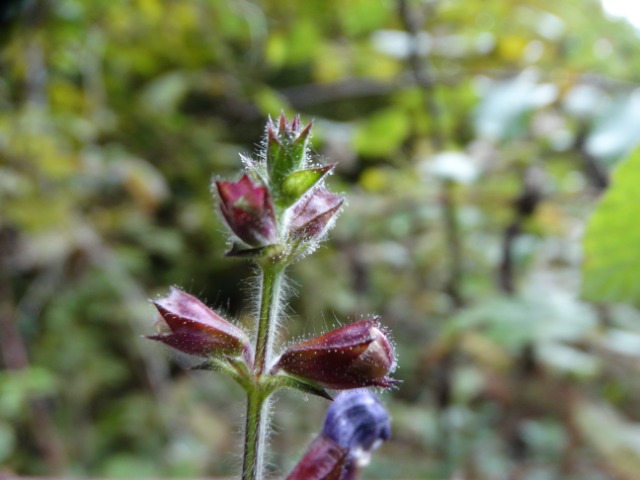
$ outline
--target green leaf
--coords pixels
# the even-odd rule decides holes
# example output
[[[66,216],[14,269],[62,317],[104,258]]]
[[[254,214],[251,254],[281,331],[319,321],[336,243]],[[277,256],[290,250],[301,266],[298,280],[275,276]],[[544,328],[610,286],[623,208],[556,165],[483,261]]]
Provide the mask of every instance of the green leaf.
[[[268,382],[267,389],[274,392],[282,388],[291,388],[306,394],[311,394],[329,400],[333,400],[333,397],[323,388],[311,382],[303,381],[288,375],[276,375],[269,377]]]
[[[618,166],[613,174],[611,186],[604,195],[589,222],[583,242],[584,254],[582,294],[588,300],[604,302],[627,302],[640,307],[640,228],[637,221],[640,178],[640,148],[631,154],[626,161]]]
[[[617,475],[616,478],[625,479],[637,479],[637,473],[640,469],[640,424],[622,416],[608,405],[580,399],[570,410],[572,413],[575,424],[582,437],[599,455]]]
[[[281,190],[281,195],[276,202],[283,206],[287,207],[293,204],[330,172],[335,167],[335,163],[321,167],[297,171],[290,174],[284,179]]]
[[[0,422],[0,462],[2,462],[10,456],[14,449],[16,445],[16,436],[14,430],[10,424],[5,422]]]
[[[382,157],[394,154],[410,133],[411,127],[410,121],[406,113],[397,109],[390,108],[372,115],[358,125],[356,131],[354,139],[354,148],[360,155],[375,157]]]

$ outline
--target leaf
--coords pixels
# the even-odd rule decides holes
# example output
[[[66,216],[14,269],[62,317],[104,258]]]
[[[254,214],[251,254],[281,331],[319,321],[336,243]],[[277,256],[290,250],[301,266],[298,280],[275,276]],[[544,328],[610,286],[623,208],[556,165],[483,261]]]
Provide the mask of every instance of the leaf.
[[[640,424],[631,422],[627,419],[622,417],[608,405],[581,400],[572,410],[574,416],[574,420],[581,435],[601,456],[620,479],[637,479],[637,474],[640,470]]]
[[[558,91],[555,85],[538,83],[538,75],[531,71],[525,71],[515,78],[493,84],[484,94],[483,98],[476,110],[474,117],[474,127],[480,137],[493,140],[507,140],[521,137],[527,132],[529,127],[526,117],[535,109],[543,107],[553,102],[557,97]]]
[[[583,241],[584,254],[582,296],[589,300],[601,302],[627,302],[640,307],[640,229],[637,222],[638,204],[638,185],[640,185],[640,149],[636,149],[614,172],[611,185],[601,200],[590,220]]]
[[[306,394],[311,394],[332,401],[333,397],[322,387],[310,381],[306,382],[288,375],[278,375],[270,377],[269,382],[269,388],[272,391],[276,391],[282,388],[291,388]]]
[[[16,444],[16,436],[14,431],[12,427],[9,423],[4,422],[0,422],[0,462],[4,461],[10,456],[14,449]]]
[[[448,324],[445,335],[454,335],[462,333],[468,336],[472,331],[480,332],[486,337],[486,341],[494,343],[512,353],[516,353],[528,343],[532,342],[539,346],[581,340],[593,329],[596,322],[593,312],[584,304],[577,301],[571,293],[545,288],[532,288],[515,297],[498,297],[481,302],[476,305],[460,311]]]
[[[606,161],[612,162],[624,157],[636,147],[639,141],[638,132],[638,124],[640,120],[640,93],[633,90],[631,94],[618,97],[608,108],[601,108],[600,113],[586,141],[586,149],[593,155]]]
[[[358,125],[354,140],[354,146],[357,152],[362,155],[376,157],[391,155],[397,150],[410,133],[411,125],[408,117],[405,112],[395,109],[390,108],[374,114],[369,117]]]

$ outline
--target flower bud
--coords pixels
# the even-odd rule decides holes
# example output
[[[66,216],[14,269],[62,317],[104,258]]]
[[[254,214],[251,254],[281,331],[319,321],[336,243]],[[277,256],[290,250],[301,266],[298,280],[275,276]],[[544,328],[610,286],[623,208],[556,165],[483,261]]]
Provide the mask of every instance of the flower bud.
[[[293,237],[309,240],[321,237],[330,227],[331,223],[344,201],[342,196],[334,194],[323,188],[317,188],[308,195],[304,197],[296,204],[292,207],[292,215],[290,225],[290,232]]]
[[[348,457],[349,451],[341,446],[333,440],[322,436],[317,436],[308,448],[303,457],[296,465],[293,470],[286,478],[286,480],[341,480],[344,472]]]
[[[390,387],[396,382],[386,375],[396,367],[395,354],[389,341],[381,330],[377,320],[365,320],[345,326],[318,337],[292,345],[282,354],[273,369],[274,373],[281,370],[300,379],[313,382],[327,388],[340,389],[358,388],[367,386]]]
[[[278,190],[281,183],[288,174],[305,166],[307,153],[306,151],[312,125],[312,122],[303,128],[300,121],[300,117],[296,116],[291,123],[287,121],[285,116],[281,113],[277,127],[270,117],[267,123],[267,146],[266,151],[267,169],[271,180]]]
[[[353,390],[339,394],[330,406],[326,415],[322,433],[311,444],[302,458],[286,480],[344,480],[356,478],[359,468],[367,464],[373,451],[384,441],[390,437],[390,420],[387,411],[374,394],[366,390]]]
[[[250,348],[245,333],[240,329],[221,317],[196,298],[176,288],[172,288],[169,295],[157,301],[153,302],[169,328],[169,332],[146,337],[158,341],[185,353],[202,357],[222,355],[238,355]]]
[[[276,242],[277,232],[275,217],[271,199],[268,189],[261,185],[255,185],[246,173],[238,182],[215,181],[220,198],[220,205],[221,211],[229,227],[235,235],[250,246],[262,246]]]

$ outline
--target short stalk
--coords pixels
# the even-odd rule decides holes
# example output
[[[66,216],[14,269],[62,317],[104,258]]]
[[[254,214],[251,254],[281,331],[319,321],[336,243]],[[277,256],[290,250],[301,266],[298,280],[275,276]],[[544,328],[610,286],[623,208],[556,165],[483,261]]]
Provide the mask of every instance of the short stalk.
[[[260,380],[268,367],[271,357],[273,338],[277,322],[284,266],[271,263],[261,265],[262,273],[261,295],[253,374],[254,380],[253,388],[248,390],[246,422],[242,480],[260,480],[263,476],[263,463],[266,432],[268,425],[268,416],[267,399],[270,393],[265,387],[265,383]]]

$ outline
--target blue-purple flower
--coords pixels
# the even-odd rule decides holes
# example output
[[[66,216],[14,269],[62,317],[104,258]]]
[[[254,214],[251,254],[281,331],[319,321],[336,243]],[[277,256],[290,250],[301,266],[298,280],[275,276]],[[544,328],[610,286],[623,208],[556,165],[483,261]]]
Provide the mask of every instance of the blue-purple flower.
[[[330,406],[326,415],[322,433],[311,444],[302,458],[286,480],[355,480],[360,468],[368,464],[372,452],[390,437],[390,418],[385,408],[371,391],[358,389],[340,393]]]

